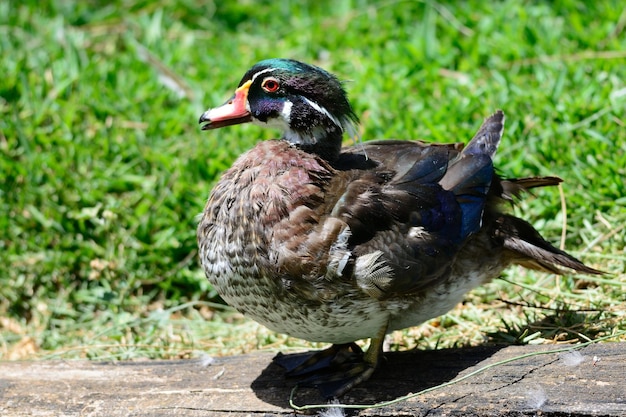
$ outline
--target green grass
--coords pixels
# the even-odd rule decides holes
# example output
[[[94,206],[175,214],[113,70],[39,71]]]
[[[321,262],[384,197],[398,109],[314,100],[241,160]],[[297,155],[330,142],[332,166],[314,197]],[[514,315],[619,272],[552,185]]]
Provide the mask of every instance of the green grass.
[[[613,273],[602,278],[550,276],[512,268],[505,277],[469,294],[465,303],[450,313],[423,326],[396,333],[390,339],[390,349],[478,344],[486,339],[515,344],[581,340],[626,329],[626,230],[626,10],[620,1],[599,2],[565,1],[442,2],[428,1],[214,2],[121,0],[107,6],[94,2],[17,2],[0,0],[0,333],[0,358],[83,358],[188,357],[202,351],[217,354],[303,346],[303,342],[272,333],[222,306],[198,266],[194,226],[212,185],[238,154],[276,133],[253,126],[240,126],[213,132],[200,132],[197,121],[202,111],[227,99],[251,64],[268,57],[288,57],[318,64],[348,81],[346,86],[362,122],[362,140],[381,138],[418,138],[441,142],[467,141],[484,117],[500,107],[507,113],[507,130],[495,164],[505,176],[557,175],[567,180],[561,189],[567,204],[562,206],[559,189],[541,190],[514,210],[534,223],[549,240],[564,246],[593,266]]]

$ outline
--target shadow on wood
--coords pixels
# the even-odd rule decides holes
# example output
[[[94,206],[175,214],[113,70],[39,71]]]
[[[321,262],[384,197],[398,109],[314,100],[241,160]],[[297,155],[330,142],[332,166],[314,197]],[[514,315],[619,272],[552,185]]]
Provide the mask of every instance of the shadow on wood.
[[[452,380],[460,373],[466,369],[490,357],[505,346],[483,346],[483,347],[429,351],[395,352],[385,354],[385,361],[370,380],[350,390],[341,400],[346,404],[369,404],[387,401],[432,387]],[[297,384],[298,378],[284,378],[284,369],[272,362],[262,371],[261,375],[252,382],[251,387],[257,397],[264,402],[285,408],[289,407],[289,398],[292,388]],[[325,400],[320,396],[316,389],[310,388],[299,388],[294,399],[297,404],[324,404]],[[309,353],[302,353],[289,355],[296,357],[305,357]]]

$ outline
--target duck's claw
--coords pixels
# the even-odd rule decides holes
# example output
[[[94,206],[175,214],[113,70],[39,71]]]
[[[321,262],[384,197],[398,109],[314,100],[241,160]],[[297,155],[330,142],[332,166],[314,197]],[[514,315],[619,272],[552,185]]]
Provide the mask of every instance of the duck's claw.
[[[322,396],[327,399],[340,397],[355,386],[369,379],[377,367],[379,357],[371,358],[364,354],[360,347],[354,343],[334,345],[327,349],[309,354],[285,355],[279,354],[274,358],[274,362],[286,369],[286,377],[303,377],[297,381],[297,386],[317,388]]]

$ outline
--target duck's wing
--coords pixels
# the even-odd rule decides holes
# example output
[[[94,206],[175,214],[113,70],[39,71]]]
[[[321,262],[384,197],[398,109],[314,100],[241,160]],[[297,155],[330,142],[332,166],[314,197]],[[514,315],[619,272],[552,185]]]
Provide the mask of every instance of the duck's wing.
[[[459,145],[431,145],[421,142],[399,141],[382,141],[363,144],[347,151],[333,164],[334,174],[308,184],[306,190],[315,189],[310,198],[294,207],[288,220],[276,225],[274,235],[274,261],[286,286],[305,293],[333,287],[327,282],[353,282],[356,287],[377,298],[419,290],[447,273],[458,251],[470,236],[479,230],[491,182],[495,176],[492,161],[502,130],[503,114],[499,112],[487,119],[475,137],[464,149]]]

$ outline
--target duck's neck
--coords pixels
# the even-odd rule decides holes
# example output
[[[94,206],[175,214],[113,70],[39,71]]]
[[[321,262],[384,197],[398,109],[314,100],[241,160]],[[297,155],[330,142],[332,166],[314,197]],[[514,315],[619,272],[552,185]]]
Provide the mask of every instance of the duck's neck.
[[[334,126],[330,128],[315,128],[305,132],[296,131],[290,130],[286,132],[283,138],[305,152],[317,155],[331,163],[337,160],[340,154],[342,145],[343,130],[338,127]]]

